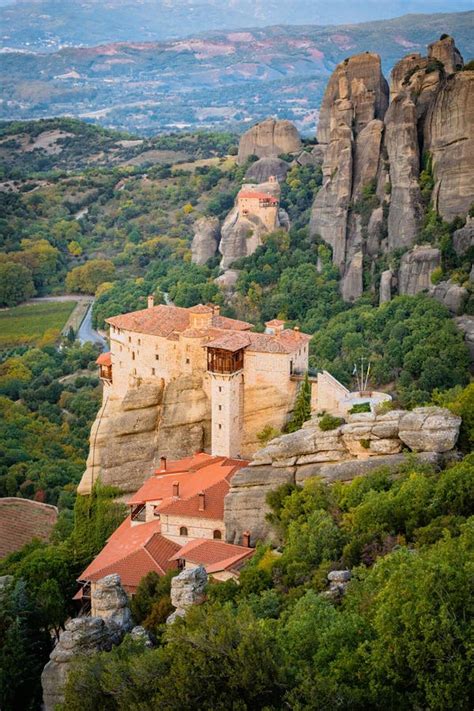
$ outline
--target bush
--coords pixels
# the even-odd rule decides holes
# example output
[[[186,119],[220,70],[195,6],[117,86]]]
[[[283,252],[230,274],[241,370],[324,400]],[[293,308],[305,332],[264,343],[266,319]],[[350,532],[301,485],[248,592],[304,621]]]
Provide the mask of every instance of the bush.
[[[353,414],[371,412],[371,406],[369,402],[366,402],[362,403],[358,403],[352,406],[353,407],[349,410],[349,414]]]
[[[326,431],[333,430],[345,423],[344,419],[340,417],[330,415],[329,413],[325,413],[318,421],[319,427],[322,431]]]

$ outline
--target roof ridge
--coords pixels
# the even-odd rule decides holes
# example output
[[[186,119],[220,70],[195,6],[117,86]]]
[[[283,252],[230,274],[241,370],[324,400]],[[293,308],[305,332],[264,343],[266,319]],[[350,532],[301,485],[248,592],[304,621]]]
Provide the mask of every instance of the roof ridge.
[[[34,505],[42,508],[46,508],[51,509],[58,512],[58,507],[53,505],[31,499],[20,497],[0,497],[0,506],[4,502],[16,503],[20,502]]]

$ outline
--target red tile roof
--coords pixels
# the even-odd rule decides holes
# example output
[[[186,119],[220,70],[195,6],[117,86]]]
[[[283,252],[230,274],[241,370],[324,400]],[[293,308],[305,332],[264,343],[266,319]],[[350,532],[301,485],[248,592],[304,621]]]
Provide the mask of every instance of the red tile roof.
[[[101,365],[105,365],[109,366],[112,364],[111,359],[111,354],[110,352],[106,352],[99,355],[99,356],[96,360],[96,364]]]
[[[222,520],[224,515],[224,499],[230,488],[229,480],[225,479],[217,482],[217,483],[206,488],[204,487],[197,493],[187,498],[173,499],[159,507],[159,512],[164,514],[182,516],[196,518],[205,518]],[[204,508],[200,511],[200,493],[204,492]]]
[[[249,333],[244,332],[244,333],[239,332],[237,333],[224,333],[216,338],[206,343],[206,347],[223,349],[227,351],[234,352],[250,345],[251,342]]]
[[[200,305],[189,309],[165,305],[158,305],[153,307],[113,317],[106,319],[107,323],[121,329],[169,338],[190,328],[190,313],[209,313],[211,307]],[[210,327],[218,329],[240,331],[252,328],[252,324],[242,321],[221,316],[217,313],[212,316]],[[205,311],[196,310],[201,308]]]
[[[268,326],[272,327],[273,326],[280,326],[285,324],[285,321],[283,320],[278,319],[275,319],[265,322],[265,325]]]
[[[148,479],[129,501],[130,506],[150,501],[157,501],[158,510],[168,513],[173,513],[176,509],[175,505],[179,503],[178,509],[184,514],[191,516],[193,511],[197,511],[198,494],[203,490],[207,496],[207,505],[208,511],[223,511],[223,498],[222,489],[214,488],[218,483],[229,482],[236,470],[247,465],[245,460],[236,460],[199,453],[183,460],[167,462],[166,469],[159,469],[155,475]],[[179,499],[174,496],[174,483],[179,484]],[[205,511],[199,513],[199,517],[212,517]]]
[[[204,566],[209,574],[225,570],[230,570],[239,567],[254,554],[255,550],[250,548],[226,543],[223,541],[208,539],[197,539],[190,542],[184,546],[172,556],[172,560],[185,560],[191,563],[199,564]]]
[[[179,549],[179,545],[163,537],[160,532],[160,520],[131,525],[131,518],[129,516],[111,536],[102,550],[80,576],[80,581],[96,581],[109,574],[116,573],[120,575],[124,587],[129,591],[134,592],[142,577],[153,570],[162,575],[176,564],[169,560],[175,552]]]
[[[278,200],[273,196],[263,192],[257,191],[244,190],[238,193],[238,198],[252,199],[256,199],[269,202],[272,204],[278,204]]]
[[[0,498],[0,558],[20,549],[24,545],[37,538],[43,541],[48,541],[53,527],[57,521],[58,511],[54,506],[31,500],[13,497]]]

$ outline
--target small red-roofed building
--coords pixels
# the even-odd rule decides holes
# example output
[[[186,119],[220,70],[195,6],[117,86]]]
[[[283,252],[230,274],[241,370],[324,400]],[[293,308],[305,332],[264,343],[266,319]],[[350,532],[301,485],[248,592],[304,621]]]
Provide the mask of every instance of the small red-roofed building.
[[[169,570],[179,567],[177,556],[182,548],[197,540],[201,543],[220,544],[210,548],[203,547],[202,551],[214,551],[213,558],[207,553],[206,564],[213,564],[208,572],[220,579],[237,576],[239,567],[253,552],[252,548],[225,544],[224,499],[229,490],[232,476],[239,469],[247,465],[247,461],[214,456],[201,452],[180,460],[170,461],[162,458],[158,469],[129,500],[130,514],[110,537],[102,550],[83,572],[78,580],[82,587],[74,598],[85,605],[91,602],[93,615],[93,594],[96,582],[110,573],[120,574],[123,587],[131,596],[135,593],[141,579],[152,570],[162,576]],[[194,558],[190,558],[180,564],[192,565]]]
[[[200,565],[204,566],[208,575],[219,581],[225,581],[229,579],[238,579],[241,567],[255,554],[255,549],[232,544],[217,540],[198,539],[189,542],[173,555],[172,560],[177,561],[179,569],[187,569],[196,567]]]

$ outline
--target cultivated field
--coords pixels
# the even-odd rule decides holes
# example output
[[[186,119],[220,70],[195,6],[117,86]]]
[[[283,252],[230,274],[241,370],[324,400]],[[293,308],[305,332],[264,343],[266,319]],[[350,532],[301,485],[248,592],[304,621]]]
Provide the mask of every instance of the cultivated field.
[[[0,311],[0,348],[23,344],[35,344],[43,342],[48,343],[54,342],[59,336],[61,331],[76,305],[76,301],[67,301],[63,302],[48,302],[23,305]]]

